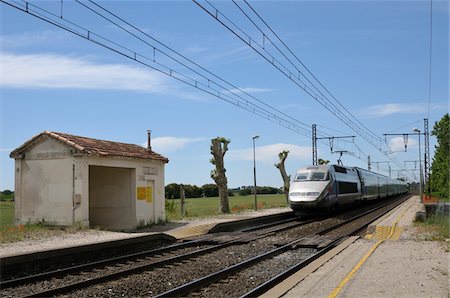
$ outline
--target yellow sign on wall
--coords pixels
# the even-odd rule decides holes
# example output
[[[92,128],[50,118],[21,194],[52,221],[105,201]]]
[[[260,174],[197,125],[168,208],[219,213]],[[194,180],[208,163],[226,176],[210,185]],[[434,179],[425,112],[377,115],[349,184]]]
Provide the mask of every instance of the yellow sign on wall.
[[[137,187],[137,200],[146,200],[148,203],[152,203],[153,201],[153,191],[152,187]]]
[[[146,187],[137,187],[137,199],[140,200],[146,200]]]
[[[148,203],[152,203],[153,201],[153,191],[152,187],[146,187],[146,199]]]

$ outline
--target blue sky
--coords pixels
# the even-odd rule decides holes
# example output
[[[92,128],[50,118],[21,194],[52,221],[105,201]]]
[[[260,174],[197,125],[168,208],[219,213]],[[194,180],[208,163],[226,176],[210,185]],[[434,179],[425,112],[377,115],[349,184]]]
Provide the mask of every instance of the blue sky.
[[[221,136],[231,139],[229,150],[225,157],[229,186],[251,185],[253,181],[252,136],[261,135],[256,144],[258,185],[282,186],[280,175],[274,164],[280,151],[289,150],[290,154],[286,162],[288,172],[292,174],[303,165],[311,163],[311,137],[299,134],[248,112],[81,38],[6,5],[0,4],[1,21],[0,50],[1,97],[0,106],[0,189],[14,189],[14,163],[8,153],[45,129],[101,139],[140,144],[145,144],[147,129],[152,129],[153,149],[171,159],[166,168],[166,183],[203,184],[212,183],[209,147],[211,138]],[[428,117],[428,87],[430,2],[421,1],[251,1],[252,5],[310,70],[357,119],[383,139],[382,133],[410,133],[415,126],[423,130],[423,118]],[[176,50],[205,68],[257,98],[309,126],[315,122],[321,131],[335,136],[356,134],[343,123],[275,69],[191,1],[104,1],[99,3],[155,38]],[[448,27],[448,1],[433,1],[432,89],[429,119],[430,127],[448,111]],[[152,58],[153,50],[73,1],[64,1],[63,14],[64,18]],[[366,168],[365,155],[370,155],[373,161],[387,161],[386,157],[358,136],[355,141],[363,154],[350,142],[337,142],[334,146],[356,153],[362,160],[346,154],[342,157],[344,164]],[[257,38],[259,34],[231,2],[219,1],[213,3],[225,14]],[[410,136],[407,151],[391,154],[402,166],[404,160],[418,160],[417,136]],[[60,1],[33,2],[57,15],[61,13]],[[338,155],[330,153],[329,146],[319,142],[319,157],[336,162]],[[392,151],[403,151],[403,139],[392,137],[386,140]],[[157,54],[157,61],[181,71],[180,67]],[[379,164],[378,170],[386,175],[387,164]],[[431,141],[432,156],[435,140],[432,136]]]

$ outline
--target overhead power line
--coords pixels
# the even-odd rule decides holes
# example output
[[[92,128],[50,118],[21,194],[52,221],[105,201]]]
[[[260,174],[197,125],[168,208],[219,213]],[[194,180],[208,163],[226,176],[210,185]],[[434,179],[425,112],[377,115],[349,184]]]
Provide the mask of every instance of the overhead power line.
[[[309,137],[310,135],[309,126],[282,112],[245,91],[203,68],[187,58],[153,38],[128,22],[125,24],[152,39],[167,49],[185,59],[185,61],[183,61],[159,47],[148,42],[134,34],[129,30],[103,15],[102,17],[151,47],[153,55],[151,56],[145,55],[109,38],[107,38],[72,21],[61,15],[56,14],[26,1],[4,0],[0,0],[1,2],[67,31],[93,43],[112,51],[160,73],[170,77],[222,100],[293,131],[299,134]],[[177,70],[160,62],[158,58],[161,54],[191,73],[189,75]],[[78,3],[99,15],[102,15],[83,3],[77,1]],[[126,21],[111,13],[110,14],[122,22]],[[100,5],[94,4],[100,8]]]
[[[63,15],[63,2],[57,14],[25,1],[9,0],[0,0],[1,2],[67,31],[93,43],[112,51],[142,65],[197,89],[279,125],[304,136],[310,136],[309,126],[286,114],[213,73],[146,33],[122,18],[106,9],[93,1],[89,1],[93,6],[75,0],[79,4],[138,40],[150,48],[152,55],[144,54],[86,28],[67,18]],[[165,57],[190,73],[188,74],[162,63],[161,55]],[[319,131],[322,136],[330,136],[326,132]],[[353,155],[360,160],[361,156]]]
[[[259,38],[254,38],[234,22],[209,1],[205,0],[208,6],[200,4],[198,0],[193,0],[197,5],[213,18],[256,52],[290,80],[323,106],[340,120],[364,139],[376,149],[388,157],[395,164],[401,169],[402,165],[392,157],[387,155],[382,148],[382,139],[369,129],[350,113],[312,73],[289,48],[274,31],[268,24],[250,5],[246,0],[245,2],[275,37],[280,41],[282,45],[295,59],[300,65],[297,66],[272,40],[267,33],[258,26],[255,21],[237,2],[233,1],[239,9],[251,22],[262,35],[262,42],[258,42]],[[271,53],[267,48],[266,43],[271,45],[287,60],[288,64],[282,62]],[[324,92],[308,78],[303,69],[323,88]],[[323,93],[328,93],[340,107],[335,104]],[[352,118],[357,120],[353,122]]]

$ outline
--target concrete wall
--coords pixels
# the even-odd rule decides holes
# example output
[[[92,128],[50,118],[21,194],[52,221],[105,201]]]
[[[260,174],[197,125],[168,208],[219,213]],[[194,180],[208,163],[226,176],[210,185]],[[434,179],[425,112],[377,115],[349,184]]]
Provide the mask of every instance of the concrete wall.
[[[24,159],[16,159],[15,164],[16,171],[15,176],[15,219],[16,223],[22,223],[40,221],[44,220],[48,222],[60,225],[68,225],[73,223],[73,204],[72,200],[73,194],[73,168],[74,160],[70,151],[67,147],[56,141],[50,139],[37,145],[28,152],[26,154]]]
[[[135,180],[132,186],[133,190],[132,200],[134,200],[135,216],[133,228],[140,226],[159,222],[165,220],[164,166],[165,164],[157,161],[119,158],[102,158],[96,157],[83,156],[75,158],[76,175],[76,194],[80,199],[80,203],[75,211],[76,220],[85,223],[85,226],[89,224],[89,184],[83,182],[89,178],[89,166],[97,166],[134,169]],[[138,199],[138,188],[146,188],[151,187],[152,198]]]
[[[132,229],[135,225],[136,219],[135,199],[135,169],[111,167],[89,166],[89,222],[90,226],[99,226],[110,229]]]
[[[164,163],[158,161],[121,158],[104,158],[73,154],[70,147],[52,139],[48,139],[44,142],[35,146],[25,154],[25,159],[16,159],[15,166],[16,170],[15,181],[15,203],[16,209],[15,217],[17,222],[25,223],[29,221],[43,220],[60,225],[69,225],[78,221],[84,226],[89,226],[90,217],[89,212],[90,205],[89,192],[89,166],[97,166],[133,169],[130,179],[130,186],[132,215],[129,227],[133,228],[165,220],[164,167]]]

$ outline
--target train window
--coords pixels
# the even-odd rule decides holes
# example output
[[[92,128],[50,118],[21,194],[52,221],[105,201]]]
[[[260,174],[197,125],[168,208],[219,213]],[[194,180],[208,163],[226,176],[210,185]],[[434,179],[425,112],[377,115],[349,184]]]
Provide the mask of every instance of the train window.
[[[326,173],[324,172],[312,172],[311,175],[310,180],[325,180],[325,177]]]
[[[297,173],[297,174],[294,181],[306,181],[308,176],[308,172],[299,172],[301,173]]]
[[[345,182],[338,182],[339,190],[339,194],[357,193],[358,191],[357,183]]]
[[[336,172],[347,174],[347,172],[346,168],[345,168],[338,166],[334,165],[334,168]]]

